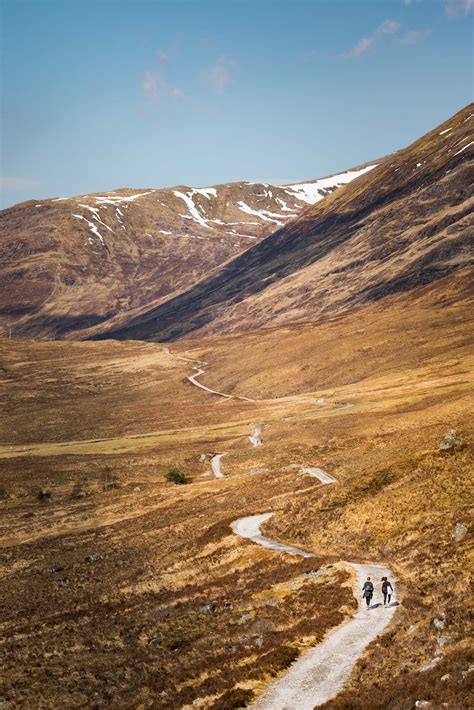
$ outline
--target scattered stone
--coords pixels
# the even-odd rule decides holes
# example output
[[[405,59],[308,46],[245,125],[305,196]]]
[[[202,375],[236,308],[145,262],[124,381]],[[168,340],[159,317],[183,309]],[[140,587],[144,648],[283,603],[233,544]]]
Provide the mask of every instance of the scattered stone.
[[[66,577],[58,581],[58,586],[62,587],[66,587],[69,586],[70,582],[70,579]]]
[[[441,677],[441,681],[443,682],[447,682],[447,681],[451,680],[452,676],[449,672]]]
[[[252,644],[257,647],[260,648],[263,646],[264,641],[262,636],[258,636],[257,638],[252,641]]]
[[[139,486],[135,486],[133,489],[134,492],[141,492],[141,487]]]
[[[422,700],[417,700],[415,703],[415,707],[417,708],[421,708],[425,707],[427,708],[432,707],[432,703],[430,701]]]
[[[439,631],[440,631],[444,630],[445,626],[445,622],[443,618],[436,618],[434,619],[433,620],[433,626]]]
[[[468,531],[467,527],[461,523],[457,523],[454,528],[454,530],[451,536],[454,540],[455,542],[459,542],[463,540],[463,539],[466,535]]]
[[[474,665],[471,665],[465,670],[461,672],[461,676],[463,680],[471,673],[474,671]]]
[[[47,568],[50,573],[57,573],[64,570],[65,569],[63,565],[56,563]]]
[[[251,612],[249,613],[243,614],[240,618],[240,622],[243,623],[248,622],[253,620],[255,616],[255,612]]]
[[[213,603],[208,603],[201,606],[200,609],[203,612],[207,613],[211,613],[215,612],[216,608],[216,604],[212,602]]]
[[[450,638],[449,636],[440,636],[437,640],[437,642],[438,646],[442,648],[443,647],[449,642]]]
[[[87,562],[91,563],[95,563],[101,560],[102,559],[102,555],[98,554],[91,554],[85,558]]]
[[[224,604],[224,608],[230,610],[232,610],[234,607],[232,603],[227,601]]]
[[[413,624],[408,628],[407,633],[411,635],[418,629],[419,624]]]
[[[429,662],[425,664],[418,669],[418,672],[424,672],[433,668],[442,660],[442,656],[436,656]]]
[[[446,451],[450,452],[462,446],[462,441],[458,434],[455,430],[450,430],[445,434],[437,446],[440,451]]]

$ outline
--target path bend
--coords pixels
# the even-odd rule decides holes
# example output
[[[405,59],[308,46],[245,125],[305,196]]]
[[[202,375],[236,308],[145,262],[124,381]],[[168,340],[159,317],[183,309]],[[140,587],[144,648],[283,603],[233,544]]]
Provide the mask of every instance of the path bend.
[[[307,651],[293,663],[285,674],[268,688],[260,698],[251,706],[252,710],[310,710],[333,698],[340,692],[351,673],[356,662],[366,648],[387,627],[395,612],[396,604],[388,607],[379,606],[380,602],[376,591],[371,608],[367,610],[361,596],[363,583],[367,576],[371,576],[376,590],[380,589],[379,581],[383,575],[394,579],[391,570],[383,566],[374,564],[361,564],[350,562],[348,564],[356,573],[356,581],[353,588],[355,597],[360,599],[357,611],[353,616],[327,635],[323,641]],[[273,512],[245,517],[234,521],[231,526],[233,532],[269,549],[284,553],[306,557],[315,557],[311,552],[274,541],[262,534],[260,526],[271,517]]]

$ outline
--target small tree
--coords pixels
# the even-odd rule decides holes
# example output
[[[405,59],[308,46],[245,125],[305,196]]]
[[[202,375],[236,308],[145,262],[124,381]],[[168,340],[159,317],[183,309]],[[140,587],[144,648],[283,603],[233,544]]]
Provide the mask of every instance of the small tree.
[[[190,483],[192,479],[185,474],[185,472],[176,466],[170,466],[164,474],[165,478],[170,482],[180,485],[186,484]]]

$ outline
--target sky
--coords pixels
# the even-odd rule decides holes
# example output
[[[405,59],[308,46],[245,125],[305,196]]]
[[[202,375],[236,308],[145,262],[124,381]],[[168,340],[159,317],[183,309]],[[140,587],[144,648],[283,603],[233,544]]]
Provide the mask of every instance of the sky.
[[[143,188],[185,185],[201,186],[243,180],[284,184],[328,175],[387,154],[410,143],[473,100],[473,0],[1,0],[1,140],[0,179],[2,208],[26,200],[111,190],[123,187]]]

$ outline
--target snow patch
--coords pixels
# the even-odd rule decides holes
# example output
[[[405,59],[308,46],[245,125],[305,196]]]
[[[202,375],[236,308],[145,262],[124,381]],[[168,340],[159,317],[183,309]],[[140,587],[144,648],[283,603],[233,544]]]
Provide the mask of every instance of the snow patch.
[[[265,221],[272,222],[282,226],[284,223],[275,218],[283,218],[286,216],[279,214],[274,213],[264,210],[260,211],[254,210],[242,201],[237,202],[237,207],[242,211],[248,214],[256,216]]]
[[[208,229],[212,229],[209,225],[207,220],[199,213],[193,200],[192,197],[196,190],[192,189],[191,192],[184,193],[177,191],[173,191],[173,194],[177,197],[183,200],[187,206],[192,217],[184,217],[189,219],[190,218],[202,226]],[[183,217],[185,215],[179,215]]]
[[[472,145],[474,144],[474,141],[472,141],[469,143],[454,154],[455,155],[457,155],[461,153],[466,149]]]
[[[306,183],[283,185],[287,194],[291,195],[297,199],[308,204],[314,204],[324,198],[328,190],[333,190],[368,172],[377,166],[377,163],[358,170],[348,171],[331,177],[320,179],[313,183]]]
[[[105,243],[103,238],[101,234],[99,233],[97,228],[95,224],[83,216],[77,214],[73,214],[73,216],[86,222],[88,225],[92,233],[98,238],[102,245],[103,246],[105,247]],[[92,243],[92,241],[90,237],[88,242]]]

